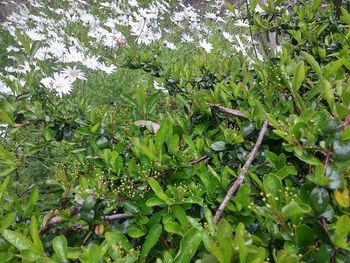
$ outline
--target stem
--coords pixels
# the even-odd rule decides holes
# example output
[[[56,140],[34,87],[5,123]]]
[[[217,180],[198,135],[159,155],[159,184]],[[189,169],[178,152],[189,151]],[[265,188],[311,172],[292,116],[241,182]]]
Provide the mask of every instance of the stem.
[[[238,177],[228,191],[223,201],[220,205],[214,217],[214,222],[217,224],[225,208],[228,204],[230,200],[235,193],[242,184],[244,182],[244,178],[252,162],[255,157],[258,150],[262,142],[264,136],[267,130],[268,125],[268,121],[264,121],[263,125],[259,133],[258,139],[257,140],[244,165]]]
[[[231,117],[238,117],[248,119],[250,118],[244,113],[238,110],[227,108],[222,106],[218,104],[208,104],[211,109],[224,113],[230,116]]]

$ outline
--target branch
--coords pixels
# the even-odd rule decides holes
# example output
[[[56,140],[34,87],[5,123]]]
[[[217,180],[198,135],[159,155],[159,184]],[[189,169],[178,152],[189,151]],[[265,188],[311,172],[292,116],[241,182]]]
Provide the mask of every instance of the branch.
[[[262,142],[264,136],[266,132],[268,126],[268,122],[264,121],[263,125],[259,133],[258,139],[257,140],[244,165],[238,177],[228,191],[224,199],[220,205],[214,217],[214,222],[217,224],[225,208],[228,204],[230,200],[235,193],[242,184],[244,180],[244,178],[251,164],[254,159],[259,148]]]
[[[342,125],[341,124],[340,130],[341,132],[345,130],[346,127],[350,125],[350,113],[346,118]]]
[[[230,116],[231,117],[236,117],[248,119],[250,118],[245,114],[242,112],[238,110],[227,108],[222,106],[218,104],[208,104],[211,109],[224,113]]]
[[[207,162],[212,158],[206,155],[205,155],[201,157],[200,158],[189,162],[189,164],[194,165],[199,163],[203,161],[206,162]]]
[[[133,215],[125,213],[121,213],[119,214],[115,214],[103,216],[104,219],[108,221],[118,220],[123,219],[127,219],[131,217],[133,217]]]

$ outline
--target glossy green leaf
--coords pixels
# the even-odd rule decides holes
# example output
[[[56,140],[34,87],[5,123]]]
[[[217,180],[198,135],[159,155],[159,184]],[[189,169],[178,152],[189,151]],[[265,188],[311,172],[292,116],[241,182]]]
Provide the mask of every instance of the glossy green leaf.
[[[311,245],[315,241],[315,237],[313,232],[311,228],[306,225],[302,224],[300,225],[298,225],[295,231],[296,235],[296,240],[299,246],[307,246]]]
[[[211,148],[215,151],[224,151],[226,147],[225,148],[226,144],[224,141],[219,141],[217,142],[216,142],[212,144],[211,143]]]
[[[330,200],[328,192],[324,188],[316,187],[311,191],[308,202],[313,209],[318,212],[321,212],[325,210],[329,204]]]
[[[175,258],[174,259],[174,263],[189,263],[195,254],[202,240],[201,235],[201,231],[198,229],[194,227],[189,230],[181,240],[180,244],[180,248]]]
[[[57,236],[53,239],[52,244],[53,248],[55,252],[59,258],[62,262],[68,262],[68,247],[66,238],[63,236]]]
[[[218,239],[220,243],[220,247],[221,249],[224,262],[228,262],[226,263],[232,262],[233,251],[233,247],[232,243],[233,235],[231,226],[227,220],[224,219],[220,220],[220,221],[218,225]]]
[[[294,73],[292,82],[293,88],[296,91],[298,91],[305,77],[304,61],[300,61],[297,65]]]
[[[322,70],[318,63],[314,58],[313,56],[306,52],[302,51],[301,52],[302,55],[311,66],[316,73],[317,73],[319,77],[322,77],[323,73],[322,74]]]
[[[14,212],[10,213],[5,216],[1,219],[0,228],[0,233],[4,230],[8,228],[10,226],[15,222],[16,214],[17,213]]]
[[[295,201],[291,201],[282,208],[281,211],[284,218],[286,219],[290,218],[294,216],[299,216],[306,213],[309,213],[311,210],[310,206],[309,206],[305,204],[299,204]]]
[[[134,225],[133,225],[128,228],[128,235],[133,238],[138,238],[143,236],[146,235],[146,232],[139,227],[138,227]]]
[[[33,243],[26,237],[22,234],[16,231],[9,230],[5,230],[2,232],[2,236],[10,243],[20,251],[27,249],[30,250],[36,250],[36,249]]]
[[[156,225],[153,225],[146,237],[146,239],[142,247],[141,252],[141,256],[144,258],[146,258],[151,249],[156,245],[161,235],[162,231],[162,225],[158,224],[154,224]]]
[[[44,255],[45,254],[41,240],[39,235],[38,226],[37,220],[35,216],[33,216],[31,217],[30,230],[31,236],[34,244],[37,249],[40,253]]]
[[[149,178],[148,181],[149,184],[152,189],[158,198],[165,202],[166,204],[170,205],[174,203],[164,192],[163,190],[157,181],[153,178]]]

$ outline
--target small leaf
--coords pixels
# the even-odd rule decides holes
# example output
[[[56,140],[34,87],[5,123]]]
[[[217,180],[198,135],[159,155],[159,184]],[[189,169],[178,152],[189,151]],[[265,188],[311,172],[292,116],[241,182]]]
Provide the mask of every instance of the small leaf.
[[[40,238],[38,230],[38,225],[37,220],[35,216],[32,216],[30,226],[30,230],[31,236],[35,246],[40,253],[44,255],[45,254],[42,243],[40,239]]]
[[[322,78],[321,83],[326,100],[331,110],[333,111],[335,102],[334,95],[332,89],[332,87],[329,81]]]
[[[300,61],[296,67],[293,77],[292,83],[294,91],[298,91],[305,77],[304,61]]]
[[[65,237],[63,236],[57,236],[53,239],[52,244],[53,248],[55,252],[59,258],[61,260],[64,262],[68,262],[68,250],[67,241]]]
[[[220,247],[221,249],[224,262],[232,262],[233,250],[232,241],[233,237],[231,225],[224,219],[221,219],[218,225],[218,238],[220,243]]]
[[[152,189],[158,198],[162,200],[167,204],[170,205],[175,203],[166,195],[161,187],[157,181],[153,178],[149,178],[148,181],[149,184]]]
[[[2,205],[2,203],[6,194],[6,191],[9,184],[11,178],[10,177],[6,177],[6,178],[2,184],[0,188],[0,205]]]
[[[226,142],[222,141],[217,141],[219,142],[216,142],[212,144],[211,143],[211,148],[215,151],[224,151],[225,149]]]
[[[128,228],[128,235],[133,238],[138,238],[143,236],[147,233],[139,227],[138,227],[134,225],[133,225]]]
[[[308,205],[304,204],[299,205],[296,201],[292,201],[287,204],[281,209],[282,214],[285,219],[291,218],[294,216],[299,216],[306,213],[309,213],[311,209]]]
[[[308,201],[309,203],[314,210],[318,212],[323,212],[327,207],[330,201],[329,195],[327,191],[323,188],[319,187],[315,187],[311,192]]]
[[[350,194],[348,189],[346,187],[341,193],[339,190],[335,190],[334,195],[337,202],[341,207],[348,208],[350,205]]]
[[[322,75],[322,70],[318,63],[314,58],[314,57],[306,52],[302,51],[301,52],[302,55],[311,66],[316,73],[317,73],[319,77],[322,77],[323,73]]]
[[[16,214],[15,212],[11,213],[10,213],[6,215],[6,216],[1,219],[0,229],[0,233],[4,230],[6,229],[15,222]]]

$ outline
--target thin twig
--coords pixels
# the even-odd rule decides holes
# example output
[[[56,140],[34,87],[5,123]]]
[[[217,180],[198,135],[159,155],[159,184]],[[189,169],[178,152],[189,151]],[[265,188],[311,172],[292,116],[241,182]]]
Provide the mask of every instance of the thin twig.
[[[254,41],[252,30],[252,26],[249,20],[249,30],[252,43],[254,54],[256,58],[257,61],[258,59],[258,57],[256,47]],[[251,16],[250,13],[249,7],[248,0],[245,0],[245,3],[247,12],[247,16],[249,17]]]
[[[134,217],[130,214],[125,213],[121,213],[119,214],[115,214],[103,216],[104,219],[108,221],[118,220],[123,219],[127,219],[131,217]]]
[[[228,191],[224,199],[220,205],[214,217],[214,222],[217,224],[225,208],[228,204],[230,200],[237,190],[242,184],[244,180],[244,178],[252,162],[255,157],[258,150],[262,142],[264,136],[267,130],[268,125],[268,121],[264,121],[263,125],[259,133],[258,139],[257,140],[244,165],[238,177]]]
[[[212,158],[206,155],[204,156],[203,156],[195,160],[189,162],[189,164],[193,165],[196,164],[197,164],[203,161],[206,162],[210,160]]]
[[[250,118],[244,113],[238,110],[233,109],[229,108],[227,108],[219,104],[208,104],[211,109],[224,113],[230,116],[231,117],[238,117],[248,119]]]
[[[341,132],[345,130],[346,127],[350,125],[350,113],[346,118],[342,125],[341,124],[340,130]]]

